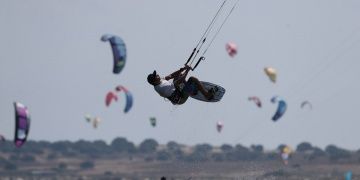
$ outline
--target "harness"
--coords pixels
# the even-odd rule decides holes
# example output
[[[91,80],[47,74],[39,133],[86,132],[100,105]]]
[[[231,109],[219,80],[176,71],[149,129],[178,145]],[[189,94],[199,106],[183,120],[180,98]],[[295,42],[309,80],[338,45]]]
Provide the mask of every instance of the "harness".
[[[181,83],[177,86],[175,86],[175,90],[170,97],[167,98],[174,104],[182,104],[186,101],[190,94],[191,95],[195,95],[197,92],[197,90],[194,84],[191,80],[188,81],[184,83]]]
[[[175,90],[170,97],[167,98],[174,104],[180,104],[180,102],[182,99],[182,92],[176,88]]]
[[[170,97],[167,98],[174,104],[183,104],[186,100],[188,96],[186,92],[185,93],[186,89],[186,83],[181,83],[177,85],[175,85],[175,90]]]

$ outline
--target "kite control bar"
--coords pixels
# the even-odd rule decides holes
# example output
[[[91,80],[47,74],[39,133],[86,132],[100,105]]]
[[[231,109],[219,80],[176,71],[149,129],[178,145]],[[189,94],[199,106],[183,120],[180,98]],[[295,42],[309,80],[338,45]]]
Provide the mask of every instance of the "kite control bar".
[[[193,71],[194,71],[196,67],[197,67],[201,60],[205,60],[205,57],[203,56],[201,56],[193,68],[190,69]]]
[[[194,67],[191,67],[190,65],[191,70],[194,71],[195,69],[199,64],[202,60],[205,60],[205,57],[203,56],[201,56],[196,63]],[[194,51],[193,52],[189,59],[185,64],[185,66],[187,66],[189,61],[190,60],[192,55],[193,55]]]

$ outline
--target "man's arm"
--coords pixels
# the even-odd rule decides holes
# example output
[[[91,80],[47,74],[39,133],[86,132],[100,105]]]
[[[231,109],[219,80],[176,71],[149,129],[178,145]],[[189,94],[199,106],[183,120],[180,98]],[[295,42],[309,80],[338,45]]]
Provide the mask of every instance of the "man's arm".
[[[181,75],[182,71],[186,70],[186,75],[190,69],[189,66],[184,66],[186,67],[183,67],[176,71],[165,77],[165,80],[169,80],[177,77],[180,75]]]

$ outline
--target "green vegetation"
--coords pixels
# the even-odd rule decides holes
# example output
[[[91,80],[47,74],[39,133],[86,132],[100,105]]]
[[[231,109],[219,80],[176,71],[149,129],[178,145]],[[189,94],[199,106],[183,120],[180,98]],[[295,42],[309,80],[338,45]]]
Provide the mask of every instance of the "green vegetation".
[[[272,151],[265,151],[263,146],[259,144],[248,147],[238,144],[234,146],[229,144],[224,144],[218,147],[214,147],[209,144],[200,144],[190,147],[171,141],[166,144],[161,146],[155,139],[146,139],[137,146],[133,143],[122,137],[117,137],[109,144],[101,140],[92,141],[80,140],[75,142],[67,141],[48,142],[44,141],[30,141],[21,148],[16,148],[11,141],[7,141],[3,142],[0,147],[0,152],[7,154],[6,158],[0,156],[0,165],[9,169],[16,169],[16,165],[10,163],[32,163],[37,162],[36,156],[40,155],[44,155],[46,160],[51,161],[55,160],[60,157],[86,157],[96,159],[96,158],[122,156],[128,157],[130,160],[134,158],[138,159],[141,158],[145,161],[173,161],[196,162],[207,162],[211,161],[216,162],[256,161],[269,161],[279,159],[280,150],[286,145],[280,144],[277,149]],[[304,161],[315,161],[318,159],[326,160],[330,162],[359,162],[360,156],[360,151],[354,152],[332,145],[328,146],[323,150],[310,144],[309,142],[302,142],[296,148],[296,150],[291,157],[299,157]],[[84,168],[91,168],[91,162],[83,163]],[[66,169],[67,166],[59,165],[59,169]]]

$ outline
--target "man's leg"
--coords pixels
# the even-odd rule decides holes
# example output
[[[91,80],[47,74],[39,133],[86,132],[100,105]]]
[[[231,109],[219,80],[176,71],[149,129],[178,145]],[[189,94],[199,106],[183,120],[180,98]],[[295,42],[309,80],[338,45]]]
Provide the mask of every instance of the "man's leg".
[[[209,99],[213,98],[213,94],[205,89],[201,83],[198,79],[194,77],[190,77],[188,80],[188,83],[192,83],[195,84],[196,88],[209,100]]]

